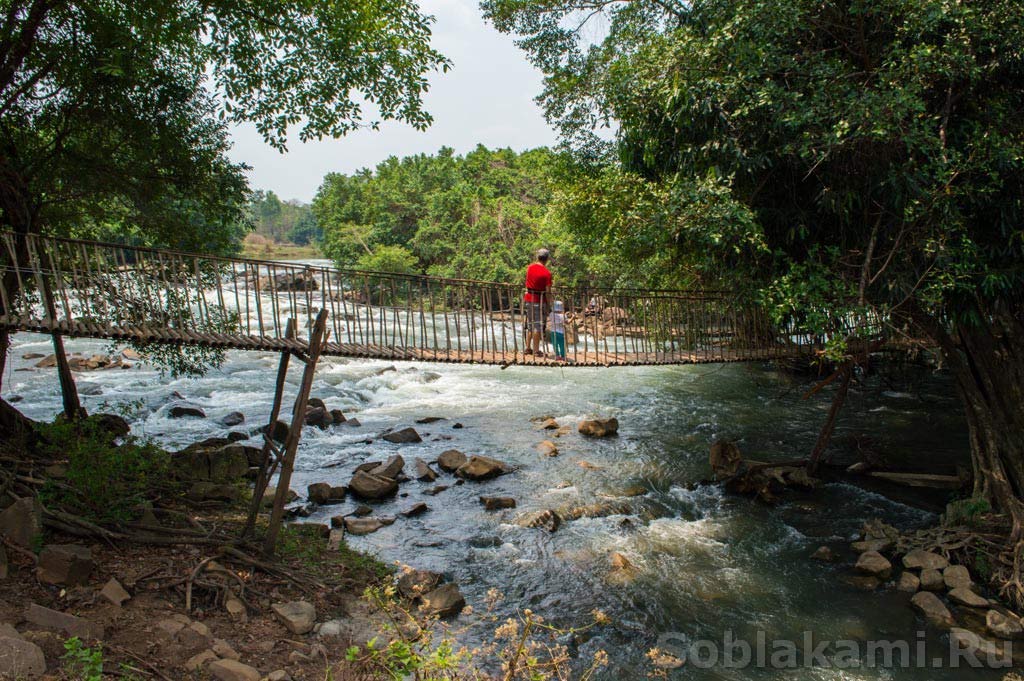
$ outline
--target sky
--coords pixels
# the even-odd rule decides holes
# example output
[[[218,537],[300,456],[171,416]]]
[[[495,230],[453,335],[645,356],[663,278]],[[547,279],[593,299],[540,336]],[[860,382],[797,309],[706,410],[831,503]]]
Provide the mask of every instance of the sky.
[[[544,120],[539,106],[533,101],[542,89],[542,76],[528,62],[511,37],[500,33],[484,21],[476,0],[420,0],[421,11],[437,17],[433,29],[433,47],[454,62],[451,71],[430,75],[431,88],[425,97],[425,107],[434,117],[434,123],[425,133],[395,122],[385,122],[378,131],[360,130],[341,138],[302,144],[296,132],[290,136],[289,151],[283,155],[265,144],[252,125],[238,126],[232,133],[234,144],[231,157],[250,166],[250,188],[272,190],[282,199],[312,200],[326,172],[350,173],[364,167],[372,167],[387,157],[436,152],[442,146],[452,147],[458,154],[470,151],[479,143],[491,148],[508,147],[518,151],[556,143],[556,135]]]

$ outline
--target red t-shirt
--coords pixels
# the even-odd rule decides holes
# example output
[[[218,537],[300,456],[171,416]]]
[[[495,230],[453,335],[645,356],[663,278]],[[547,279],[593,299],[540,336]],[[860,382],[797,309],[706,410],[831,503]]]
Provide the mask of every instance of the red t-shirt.
[[[533,303],[537,303],[541,302],[541,296],[530,292],[531,291],[546,291],[552,286],[552,276],[549,270],[543,265],[536,261],[527,268],[526,281],[525,285],[528,290],[524,296],[524,301]]]

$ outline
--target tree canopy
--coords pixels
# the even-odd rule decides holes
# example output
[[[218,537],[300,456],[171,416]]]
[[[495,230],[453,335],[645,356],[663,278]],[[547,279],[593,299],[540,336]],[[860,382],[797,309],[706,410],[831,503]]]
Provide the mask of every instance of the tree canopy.
[[[293,128],[303,140],[342,135],[358,127],[375,127],[381,119],[397,119],[422,129],[432,120],[421,104],[428,71],[447,68],[448,62],[429,46],[431,18],[420,13],[414,2],[278,0],[254,3],[243,0],[177,0],[155,3],[54,0],[3,0],[0,4],[0,217],[6,227],[18,230],[129,236],[138,240],[215,251],[229,247],[244,216],[246,184],[242,167],[227,160],[228,124],[253,123],[269,144],[283,150]]]

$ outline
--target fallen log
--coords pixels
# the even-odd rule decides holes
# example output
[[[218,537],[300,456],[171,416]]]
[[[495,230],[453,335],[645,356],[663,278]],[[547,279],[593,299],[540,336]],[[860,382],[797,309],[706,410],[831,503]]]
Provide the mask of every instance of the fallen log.
[[[965,481],[959,476],[933,474],[872,471],[867,474],[871,477],[907,486],[914,487],[938,489],[959,489],[963,486]]]

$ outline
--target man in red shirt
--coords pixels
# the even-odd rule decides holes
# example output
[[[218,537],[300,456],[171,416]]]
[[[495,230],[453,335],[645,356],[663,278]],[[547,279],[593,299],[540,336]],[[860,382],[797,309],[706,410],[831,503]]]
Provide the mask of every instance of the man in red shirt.
[[[526,291],[524,298],[524,311],[526,319],[526,347],[523,354],[530,355],[543,356],[540,346],[544,330],[545,308],[552,285],[552,276],[546,265],[550,256],[548,249],[540,249],[536,256],[537,261],[527,267],[525,287]]]

